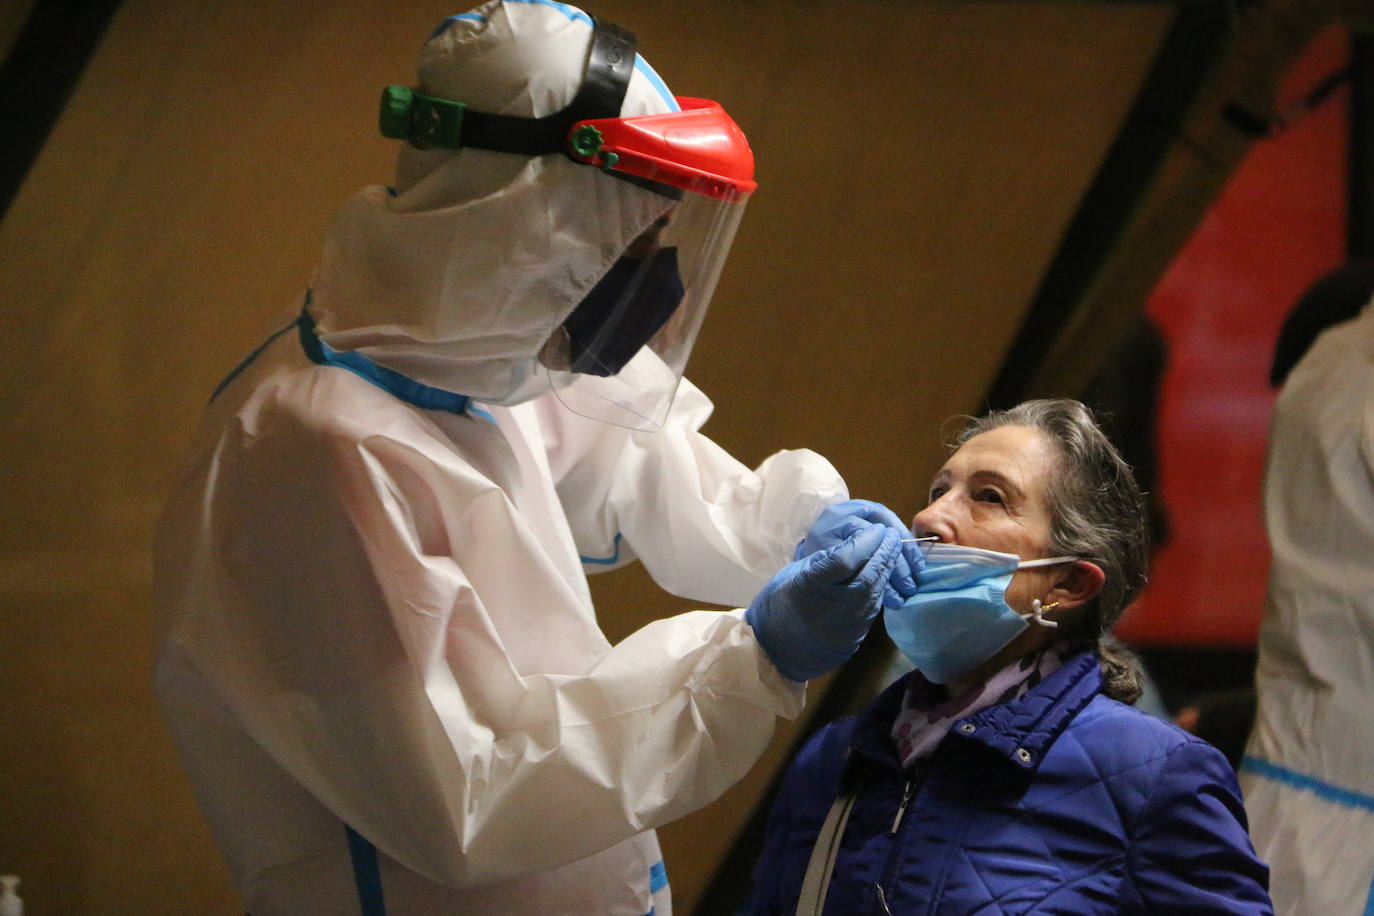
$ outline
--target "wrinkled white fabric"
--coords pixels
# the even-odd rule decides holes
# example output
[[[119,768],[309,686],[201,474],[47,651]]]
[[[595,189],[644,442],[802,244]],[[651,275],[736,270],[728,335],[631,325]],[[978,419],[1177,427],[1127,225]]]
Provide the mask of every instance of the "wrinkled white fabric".
[[[1374,310],[1367,307],[1357,319],[1325,331],[1288,377],[1275,408],[1265,485],[1266,524],[1272,552],[1272,567],[1257,668],[1258,714],[1241,777],[1254,847],[1271,868],[1271,891],[1278,914],[1363,913],[1374,903],[1374,720],[1369,713],[1374,681]]]
[[[778,675],[738,612],[693,612],[651,623],[613,647],[599,630],[585,575],[640,558],[661,586],[689,599],[741,607],[763,586],[823,508],[848,494],[827,461],[807,451],[780,452],[752,472],[699,433],[712,405],[685,380],[661,433],[634,432],[575,416],[555,400],[547,373],[532,371],[540,345],[608,265],[663,206],[657,196],[551,154],[534,159],[479,151],[425,153],[403,148],[396,195],[370,187],[346,204],[330,232],[307,306],[330,347],[356,351],[417,382],[487,402],[465,414],[418,408],[347,369],[310,362],[295,328],[279,335],[211,402],[186,469],[159,522],[154,584],[160,620],[156,687],[208,818],[253,916],[357,912],[345,824],[376,846],[388,913],[670,915],[670,894],[650,879],[661,858],[652,828],[708,803],[743,775],[768,743],[776,716],[798,713],[803,689]],[[502,0],[455,19],[422,54],[421,87],[508,113],[539,116],[564,105],[580,83],[590,31],[585,15],[561,3]],[[638,62],[623,114],[646,113],[669,103]],[[644,350],[625,371],[651,373]],[[469,72],[452,55],[489,59]],[[538,71],[511,80],[505,66]]]
[[[345,204],[335,218],[313,281],[312,313],[326,342],[337,349],[359,351],[380,364],[426,384],[494,403],[518,403],[549,389],[549,375],[536,361],[540,348],[628,245],[672,204],[667,198],[558,155],[527,157],[475,149],[420,151],[401,143],[396,195],[381,186],[366,187]],[[486,112],[537,118],[560,110],[581,86],[591,35],[590,18],[567,5],[496,0],[454,19],[421,50],[419,85],[423,92],[461,101]],[[642,57],[633,69],[621,115],[630,116],[676,111],[676,102]],[[572,376],[555,374],[554,382],[566,384]]]
[[[662,586],[689,598],[743,606],[779,566],[821,508],[847,495],[829,463],[808,452],[781,452],[751,472],[696,431],[711,410],[704,396],[687,384],[664,432],[636,432],[579,418],[548,396],[483,418],[419,410],[343,369],[309,364],[292,332],[280,338],[212,404],[186,475],[163,516],[157,547],[157,603],[164,613],[157,686],[213,826],[254,914],[320,912],[307,903],[350,891],[343,822],[370,838],[413,895],[451,902],[415,912],[645,913],[646,879],[623,900],[584,859],[618,843],[635,863],[655,864],[651,828],[706,804],[742,775],[767,745],[775,717],[800,711],[801,690],[774,671],[738,612],[694,612],[653,622],[615,647],[598,629],[580,559],[640,558]],[[496,884],[518,900],[543,899],[528,888],[548,885],[552,901],[596,894],[597,906],[523,904],[479,886]],[[544,870],[571,867],[568,887]]]

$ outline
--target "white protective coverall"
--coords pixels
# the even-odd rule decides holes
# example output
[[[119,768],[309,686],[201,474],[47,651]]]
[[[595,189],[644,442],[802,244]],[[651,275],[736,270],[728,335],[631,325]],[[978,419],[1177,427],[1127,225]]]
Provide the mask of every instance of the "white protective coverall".
[[[1240,778],[1256,851],[1271,866],[1271,891],[1277,914],[1360,914],[1374,912],[1374,717],[1370,711],[1374,698],[1374,308],[1366,307],[1358,318],[1325,331],[1289,375],[1276,403],[1265,484],[1266,523],[1273,556],[1257,671],[1258,715]]]
[[[388,914],[668,914],[671,906],[653,828],[708,803],[744,774],[769,742],[776,717],[798,714],[804,689],[776,673],[739,612],[696,611],[652,622],[613,647],[598,628],[585,575],[638,559],[668,592],[705,602],[743,606],[784,563],[819,511],[848,493],[827,461],[808,451],[780,451],[751,472],[700,433],[712,404],[685,379],[661,432],[633,431],[573,415],[556,398],[534,358],[542,343],[634,237],[662,210],[649,192],[558,156],[524,157],[467,149],[456,154],[403,150],[397,192],[367,187],[341,209],[305,304],[326,346],[367,356],[382,370],[322,364],[306,356],[309,328],[285,327],[224,385],[209,406],[186,469],[161,519],[156,548],[156,597],[161,617],[156,687],[204,810],[253,916],[359,912],[360,891],[347,828],[371,843]],[[421,56],[421,85],[487,110],[535,117],[564,105],[580,81],[590,30],[584,14],[560,4],[506,0],[454,19]],[[666,111],[670,99],[641,59],[623,113]],[[490,61],[504,53],[516,62],[506,82],[491,78]],[[474,396],[467,410],[445,391]]]

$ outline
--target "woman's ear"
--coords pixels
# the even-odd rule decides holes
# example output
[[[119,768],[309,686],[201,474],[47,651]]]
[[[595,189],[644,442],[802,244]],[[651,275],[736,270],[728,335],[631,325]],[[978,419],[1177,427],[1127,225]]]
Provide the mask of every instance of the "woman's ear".
[[[1046,603],[1058,602],[1060,608],[1066,611],[1081,606],[1096,597],[1105,583],[1105,573],[1098,564],[1085,560],[1078,560],[1068,567],[1056,582]]]

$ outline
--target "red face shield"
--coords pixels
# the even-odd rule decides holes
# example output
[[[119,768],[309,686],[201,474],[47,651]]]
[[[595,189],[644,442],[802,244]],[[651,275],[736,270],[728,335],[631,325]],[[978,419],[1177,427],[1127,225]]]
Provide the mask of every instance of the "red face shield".
[[[720,200],[743,200],[755,189],[753,156],[743,132],[716,101],[677,96],[680,112],[625,118],[592,119],[575,123],[568,137],[571,158],[619,174],[632,176]]]
[[[532,156],[560,153],[571,160],[650,191],[663,198],[662,218],[623,253],[544,347],[540,360],[552,371],[578,374],[577,382],[558,391],[566,407],[578,413],[636,428],[657,428],[665,419],[748,199],[756,187],[753,156],[744,133],[717,102],[676,96],[680,111],[628,117],[618,116],[635,58],[635,37],[612,24],[596,21],[583,84],[571,102],[560,111],[537,119],[474,111],[459,102],[424,95],[392,85],[382,94],[381,133],[422,147],[475,148]]]

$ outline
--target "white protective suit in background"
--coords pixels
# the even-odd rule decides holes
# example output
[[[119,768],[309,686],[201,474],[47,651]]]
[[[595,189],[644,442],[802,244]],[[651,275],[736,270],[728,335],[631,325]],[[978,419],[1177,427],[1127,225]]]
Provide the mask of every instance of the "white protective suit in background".
[[[776,716],[796,716],[804,693],[770,664],[740,612],[697,611],[650,623],[614,647],[599,630],[585,575],[639,559],[665,590],[703,602],[744,606],[781,566],[822,508],[848,495],[832,466],[810,451],[779,452],[752,472],[698,432],[712,405],[685,380],[661,432],[632,431],[571,414],[549,387],[581,383],[544,372],[534,359],[544,341],[633,238],[663,210],[650,192],[557,156],[525,157],[476,150],[425,152],[404,150],[396,190],[368,187],[341,209],[305,305],[324,346],[311,358],[311,323],[287,325],[227,381],[209,406],[185,472],[161,519],[156,548],[156,598],[161,618],[156,686],[199,798],[252,915],[358,912],[361,893],[348,828],[372,847],[388,914],[667,914],[671,909],[654,827],[707,804],[743,775],[770,741]],[[506,0],[454,19],[421,56],[421,86],[455,94],[465,47],[476,61],[509,51],[516,33],[525,52],[581,35],[565,65],[502,85],[465,84],[462,99],[481,109],[531,116],[559,108],[578,86],[590,30],[583,14],[559,4]],[[666,111],[673,101],[641,59],[623,113]],[[644,350],[624,372],[655,356]]]
[[[1374,308],[1366,307],[1358,318],[1323,332],[1287,378],[1275,408],[1265,486],[1266,525],[1273,555],[1268,597],[1261,633],[1257,675],[1258,717],[1240,773],[1255,850],[1271,867],[1271,890],[1277,914],[1295,916],[1374,913],[1374,651]]]

